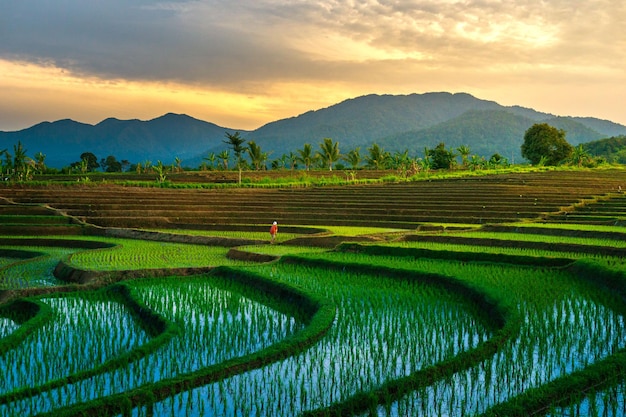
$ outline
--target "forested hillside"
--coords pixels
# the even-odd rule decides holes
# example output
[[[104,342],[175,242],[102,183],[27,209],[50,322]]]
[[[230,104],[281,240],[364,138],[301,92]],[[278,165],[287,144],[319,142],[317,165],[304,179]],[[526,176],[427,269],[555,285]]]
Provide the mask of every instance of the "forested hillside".
[[[616,162],[622,164],[626,164],[626,136],[621,136],[613,137],[590,142],[584,145],[584,149],[592,156],[603,157],[609,162]]]
[[[0,149],[10,150],[20,141],[30,156],[40,152],[46,155],[46,165],[54,167],[66,166],[79,160],[82,153],[91,152],[100,160],[112,155],[131,164],[147,161],[171,164],[176,160],[182,161],[183,166],[198,167],[210,154],[217,155],[230,149],[225,142],[225,135],[238,131],[247,142],[254,141],[272,160],[296,152],[308,143],[316,152],[325,137],[339,143],[339,152],[345,154],[359,146],[364,154],[367,148],[375,144],[390,152],[403,152],[408,150],[411,157],[422,157],[425,148],[433,148],[442,142],[448,147],[468,146],[473,154],[488,158],[496,152],[514,162],[522,162],[520,149],[525,131],[535,123],[544,122],[566,131],[566,139],[573,145],[626,134],[626,127],[609,121],[583,117],[561,117],[518,106],[507,107],[463,93],[439,93],[401,95],[371,95],[350,99],[329,107],[267,124],[253,131],[223,127],[184,115],[168,114],[149,121],[106,119],[94,126],[69,120],[41,123],[18,132],[0,132]]]

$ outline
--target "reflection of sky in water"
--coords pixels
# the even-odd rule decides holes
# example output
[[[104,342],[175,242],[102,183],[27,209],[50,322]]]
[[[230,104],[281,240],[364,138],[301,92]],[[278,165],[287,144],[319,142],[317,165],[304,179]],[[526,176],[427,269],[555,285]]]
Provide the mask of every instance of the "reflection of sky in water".
[[[44,324],[15,348],[10,350],[0,357],[0,367],[2,375],[0,379],[0,395],[20,388],[30,388],[58,378],[62,378],[73,373],[90,369],[117,355],[127,352],[143,344],[148,340],[148,336],[138,325],[128,309],[122,304],[112,301],[98,301],[93,299],[69,296],[65,297],[42,299],[42,302],[50,306],[53,312],[52,320]]]
[[[472,415],[483,412],[491,406],[507,400],[529,388],[539,386],[574,371],[605,357],[626,346],[626,333],[623,316],[604,306],[585,299],[570,297],[555,303],[551,310],[529,314],[530,309],[525,310],[527,315],[519,337],[512,340],[490,360],[484,361],[478,366],[457,374],[451,380],[441,382],[404,398],[385,409],[381,407],[378,415],[385,416],[413,415],[428,416],[455,415]]]
[[[20,415],[32,415],[51,409],[51,405],[58,407],[126,391],[149,383],[191,372],[222,361],[254,352],[277,342],[303,328],[294,318],[278,312],[235,293],[211,287],[210,283],[197,280],[177,286],[150,284],[149,280],[145,286],[138,285],[139,298],[147,305],[179,327],[180,332],[153,353],[120,369],[59,388],[45,394],[0,407],[0,415],[9,410],[20,410]],[[113,326],[120,321],[114,314],[107,316],[105,312],[102,319],[102,327]],[[103,336],[127,342],[129,337],[122,335]],[[70,313],[65,320],[73,320],[74,314]],[[44,349],[49,356],[50,349]]]
[[[591,393],[580,402],[566,407],[557,408],[546,417],[585,417],[592,416],[615,417],[622,417],[626,415],[626,386],[623,382],[615,386],[607,389]]]
[[[9,335],[19,328],[19,325],[12,320],[7,318],[1,317],[0,318],[0,338],[3,338]]]
[[[245,415],[274,416],[294,416],[305,410],[315,409],[346,398],[361,390],[369,390],[388,380],[407,375],[418,369],[444,360],[478,345],[490,336],[485,328],[458,298],[454,298],[444,290],[387,280],[388,287],[364,290],[359,299],[337,299],[339,307],[335,324],[321,342],[301,354],[256,370],[232,377],[223,381],[184,393],[155,405],[153,415],[218,416]],[[366,289],[370,282],[363,282],[361,290]],[[414,287],[408,291],[406,285]]]

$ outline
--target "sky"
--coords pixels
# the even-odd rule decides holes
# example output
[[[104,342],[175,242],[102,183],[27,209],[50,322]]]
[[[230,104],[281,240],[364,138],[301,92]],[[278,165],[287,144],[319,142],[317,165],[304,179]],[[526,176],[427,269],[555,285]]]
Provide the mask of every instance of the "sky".
[[[298,115],[366,94],[406,94],[444,91],[466,93],[504,105],[519,105],[558,115],[598,117],[626,125],[626,0],[179,0],[167,1],[129,0],[0,0],[0,131],[19,130],[43,121],[66,119],[95,124],[109,117],[149,120],[170,112],[182,113],[229,128],[253,130],[269,122]]]

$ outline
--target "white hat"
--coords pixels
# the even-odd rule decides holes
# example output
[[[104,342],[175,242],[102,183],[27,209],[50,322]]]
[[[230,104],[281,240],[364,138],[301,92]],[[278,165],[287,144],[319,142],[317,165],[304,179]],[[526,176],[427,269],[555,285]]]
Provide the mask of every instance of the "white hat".
[[[278,223],[275,221],[272,223],[275,225]]]

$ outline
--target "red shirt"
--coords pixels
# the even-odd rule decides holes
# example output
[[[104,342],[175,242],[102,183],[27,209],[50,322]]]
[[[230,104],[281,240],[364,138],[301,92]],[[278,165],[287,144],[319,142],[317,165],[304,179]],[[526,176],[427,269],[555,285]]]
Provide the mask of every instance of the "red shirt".
[[[278,230],[278,226],[275,224],[273,224],[270,228],[270,234],[272,235],[276,234]]]

